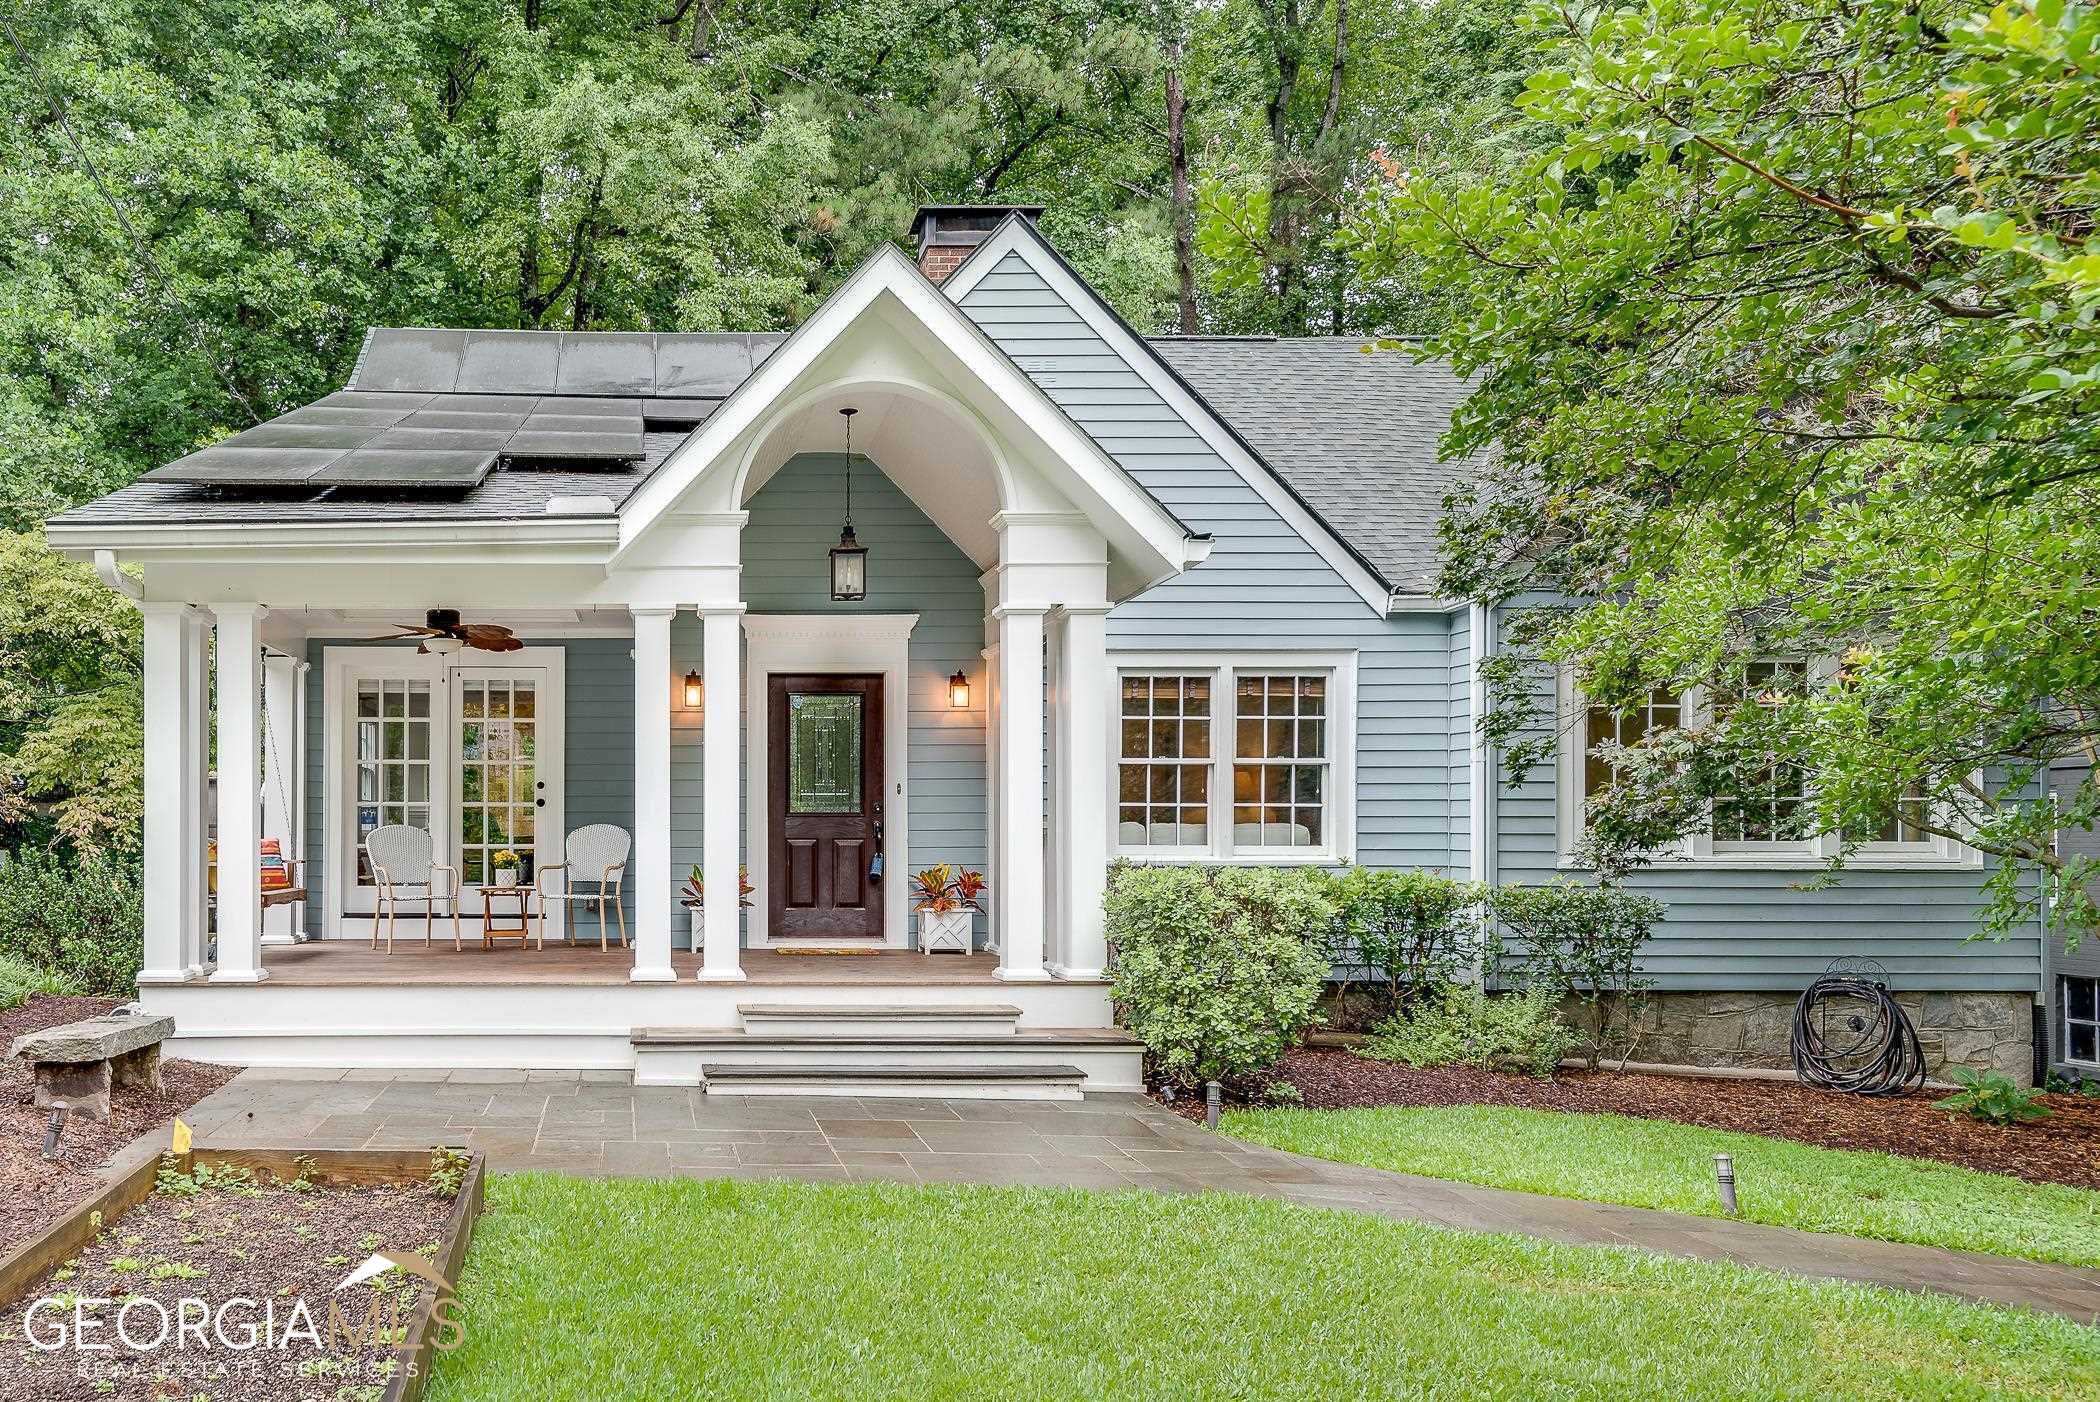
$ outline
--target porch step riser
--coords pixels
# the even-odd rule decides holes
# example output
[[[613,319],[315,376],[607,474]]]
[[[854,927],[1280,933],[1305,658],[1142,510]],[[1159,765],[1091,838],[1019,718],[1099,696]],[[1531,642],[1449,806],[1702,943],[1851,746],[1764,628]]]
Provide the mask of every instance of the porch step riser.
[[[1021,1082],[988,1084],[969,1080],[951,1083],[920,1081],[894,1083],[873,1079],[840,1080],[817,1078],[802,1082],[707,1084],[708,1096],[750,1097],[789,1096],[851,1097],[865,1099],[915,1098],[1079,1101],[1085,1099],[1079,1086]]]
[[[1074,1065],[1044,1062],[1024,1066],[935,1068],[901,1064],[811,1063],[794,1067],[732,1066],[710,1059],[701,1068],[708,1095],[802,1095],[889,1098],[917,1096],[1049,1100],[1079,1100],[1084,1073]]]
[[[952,1011],[931,1007],[888,1010],[879,1014],[843,1015],[827,1009],[760,1011],[740,1007],[741,1023],[748,1032],[775,1035],[846,1034],[869,1038],[938,1035],[1006,1035],[1016,1032],[1021,1010],[1009,1007],[996,1012],[968,1010]]]
[[[1010,1049],[987,1046],[926,1048],[871,1043],[855,1047],[828,1043],[802,1046],[754,1048],[697,1047],[635,1048],[635,1084],[697,1087],[704,1083],[703,1067],[795,1068],[841,1062],[907,1066],[958,1071],[1002,1070],[1054,1064],[1073,1067],[1084,1073],[1086,1088],[1096,1091],[1142,1090],[1142,1057],[1137,1048],[1111,1047],[1096,1049],[1070,1044],[1019,1046]]]

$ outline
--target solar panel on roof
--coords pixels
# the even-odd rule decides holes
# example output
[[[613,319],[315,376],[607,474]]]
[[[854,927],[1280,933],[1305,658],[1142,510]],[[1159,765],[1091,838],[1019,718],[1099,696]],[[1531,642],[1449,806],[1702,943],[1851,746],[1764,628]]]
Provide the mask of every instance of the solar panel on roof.
[[[494,468],[498,455],[492,451],[420,451],[354,450],[308,478],[313,485],[399,486],[438,488],[464,488],[478,486]]]
[[[496,452],[502,450],[513,434],[508,430],[424,428],[396,427],[385,430],[367,446],[370,450],[427,452],[470,451]]]
[[[386,429],[384,425],[331,424],[278,419],[244,431],[227,442],[246,448],[304,447],[309,448],[353,448],[363,446]]]
[[[346,456],[350,450],[285,447],[242,448],[229,443],[212,446],[144,474],[143,480],[198,485],[282,486],[303,483],[315,473]]]
[[[572,333],[563,336],[555,386],[557,393],[584,395],[653,393],[656,381],[656,339],[651,335]]]
[[[544,431],[527,429],[513,436],[505,450],[505,456],[510,458],[567,459],[636,459],[644,455],[641,433]]]
[[[376,330],[369,339],[356,385],[357,390],[450,392],[456,386],[467,335],[465,331],[413,328]]]
[[[539,400],[533,412],[573,415],[616,416],[635,416],[640,413],[643,399],[631,397],[566,396],[548,396]]]
[[[656,393],[660,395],[725,397],[748,378],[761,355],[752,338],[740,335],[665,335],[657,337]]]
[[[521,331],[473,331],[465,334],[454,390],[470,392],[552,393],[557,387],[557,372],[560,356],[560,337],[543,332]]]

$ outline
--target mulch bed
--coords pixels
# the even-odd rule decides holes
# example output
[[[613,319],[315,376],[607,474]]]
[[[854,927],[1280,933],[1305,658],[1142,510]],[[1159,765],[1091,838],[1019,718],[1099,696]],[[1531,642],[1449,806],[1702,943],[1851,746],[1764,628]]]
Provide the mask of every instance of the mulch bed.
[[[1296,1086],[1307,1108],[1329,1109],[1386,1106],[1498,1105],[1662,1119],[1712,1129],[1753,1133],[1831,1148],[1883,1151],[2046,1183],[2100,1190],[2100,1100],[2062,1093],[2041,1098],[2052,1113],[2048,1119],[2011,1128],[1956,1118],[1932,1107],[1937,1091],[1885,1099],[1825,1092],[1792,1082],[1685,1077],[1613,1072],[1564,1072],[1550,1082],[1462,1067],[1415,1068],[1366,1060],[1344,1051],[1299,1048],[1289,1053],[1273,1077]],[[1201,1097],[1178,1099],[1171,1108],[1200,1120]]]
[[[369,1330],[355,1345],[330,1333],[328,1307],[335,1300],[346,1325],[355,1330],[372,1315],[406,1324],[430,1286],[397,1269],[336,1295],[335,1286],[376,1251],[403,1251],[434,1258],[452,1202],[422,1183],[373,1187],[215,1186],[184,1196],[158,1190],[107,1227],[90,1247],[4,1308],[6,1339],[0,1346],[0,1397],[72,1402],[136,1399],[163,1402],[207,1396],[214,1402],[366,1402],[379,1396],[398,1358],[393,1340]],[[111,1301],[93,1312],[103,1325],[88,1336],[110,1351],[39,1350],[25,1341],[23,1312],[32,1300],[64,1292]],[[128,1296],[153,1299],[171,1321],[166,1339],[143,1352],[127,1347],[117,1325]],[[208,1326],[203,1340],[176,1340],[184,1299],[201,1300],[228,1339],[242,1343],[252,1324],[273,1341],[295,1332],[289,1346],[227,1349]],[[160,1312],[140,1304],[124,1320],[132,1341],[151,1345],[160,1327]],[[29,1328],[48,1342],[72,1310],[44,1307]],[[302,1301],[322,1346],[316,1348],[299,1324]]]
[[[14,1249],[106,1185],[93,1167],[148,1130],[164,1124],[238,1075],[239,1069],[165,1058],[162,1064],[163,1091],[159,1096],[121,1087],[112,1092],[112,1118],[100,1124],[83,1117],[69,1117],[61,1140],[59,1161],[44,1160],[41,1153],[49,1115],[32,1107],[32,1073],[26,1062],[0,1059],[0,1255]],[[38,997],[0,1014],[0,1057],[14,1038],[28,1032],[107,1013],[121,1003],[110,998]]]

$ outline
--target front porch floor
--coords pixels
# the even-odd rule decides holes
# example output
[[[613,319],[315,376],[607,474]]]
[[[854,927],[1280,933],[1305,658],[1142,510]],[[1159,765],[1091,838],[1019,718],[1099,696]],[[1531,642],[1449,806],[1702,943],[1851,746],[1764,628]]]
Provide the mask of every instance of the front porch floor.
[[[264,947],[263,964],[270,983],[285,986],[512,985],[626,985],[634,962],[634,952],[615,943],[602,951],[596,942],[518,947],[514,939],[485,951],[476,930],[468,930],[457,952],[447,931],[432,946],[422,942],[419,923],[413,940],[397,935],[392,953],[361,940],[317,940],[297,945]],[[743,950],[744,987],[788,985],[996,985],[997,956],[988,953],[927,955],[903,949],[851,954],[797,954],[768,949]],[[701,960],[697,953],[674,950],[671,963],[681,980],[693,981]]]

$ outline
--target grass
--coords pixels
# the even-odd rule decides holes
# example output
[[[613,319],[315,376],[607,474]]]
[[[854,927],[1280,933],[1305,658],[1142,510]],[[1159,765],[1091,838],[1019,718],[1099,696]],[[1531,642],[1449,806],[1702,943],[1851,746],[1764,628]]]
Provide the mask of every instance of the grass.
[[[40,969],[12,956],[0,955],[0,1011],[10,1010],[39,995],[72,995],[81,992],[70,980],[61,975]]]
[[[1491,1106],[1342,1110],[1262,1110],[1228,1113],[1221,1127],[1237,1137],[1325,1159],[1576,1199],[1720,1216],[1712,1156],[1733,1154],[1742,1218],[1759,1223],[2083,1265],[2100,1265],[2100,1192],[2045,1184],[1883,1153],[1829,1149],[1753,1134],[1712,1130],[1653,1119]]]
[[[433,1400],[878,1397],[1193,1398],[1311,1396],[1558,1398],[2092,1397],[2100,1394],[2100,1333],[2059,1318],[1636,1253],[1463,1233],[1234,1195],[564,1178],[529,1174],[496,1178],[460,1284],[467,1340],[436,1367]]]

